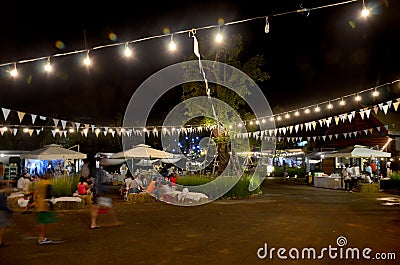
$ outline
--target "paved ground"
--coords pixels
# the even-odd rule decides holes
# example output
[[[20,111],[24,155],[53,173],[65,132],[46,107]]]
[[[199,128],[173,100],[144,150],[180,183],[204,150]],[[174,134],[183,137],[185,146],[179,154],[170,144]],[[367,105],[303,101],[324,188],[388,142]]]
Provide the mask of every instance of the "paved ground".
[[[13,217],[14,225],[6,234],[6,239],[10,245],[0,249],[1,264],[27,264],[31,265],[86,264],[328,264],[364,264],[369,261],[373,264],[400,264],[400,205],[383,205],[382,197],[394,197],[390,194],[380,193],[373,194],[347,193],[342,191],[317,188],[304,185],[283,185],[267,181],[263,186],[263,195],[255,199],[243,200],[220,200],[200,206],[192,207],[178,207],[159,202],[140,204],[129,203],[120,201],[115,206],[117,217],[126,224],[116,227],[105,227],[95,230],[89,230],[89,209],[61,212],[59,222],[49,227],[48,237],[65,239],[65,243],[40,246],[36,245],[37,228],[34,214],[26,215],[16,212]],[[388,256],[395,252],[397,260],[366,260],[360,251],[360,259],[345,259],[345,254],[349,248],[358,249],[371,248],[370,258],[374,258],[377,253]],[[339,248],[330,251],[333,256],[336,252],[339,257],[329,258],[329,251],[324,251],[324,260],[301,259],[301,251],[315,249],[318,256],[323,248],[330,248]],[[282,248],[286,250],[281,256],[288,256],[286,260],[280,259],[275,249],[272,260],[269,255],[263,259],[257,257],[257,251],[261,257],[265,255],[263,248],[267,243],[268,251],[272,248]],[[102,215],[98,223],[104,225],[111,221],[107,215]],[[300,259],[289,257],[296,254],[297,249],[300,253]]]

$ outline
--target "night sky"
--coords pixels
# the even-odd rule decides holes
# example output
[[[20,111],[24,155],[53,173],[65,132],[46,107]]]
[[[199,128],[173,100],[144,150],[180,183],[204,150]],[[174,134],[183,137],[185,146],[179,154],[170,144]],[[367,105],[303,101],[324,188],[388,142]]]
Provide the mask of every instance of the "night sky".
[[[124,1],[112,1],[103,5],[96,1],[68,1],[52,6],[31,2],[23,5],[9,3],[2,13],[2,33],[0,52],[0,64],[86,49],[108,44],[123,42],[163,34],[164,28],[168,27],[173,32],[217,24],[218,18],[223,18],[227,22],[269,15],[270,33],[264,33],[265,18],[226,27],[226,33],[243,35],[245,55],[263,54],[266,61],[265,69],[272,78],[260,85],[272,108],[278,105],[285,110],[299,108],[346,95],[397,79],[400,75],[400,56],[399,41],[400,17],[398,13],[400,2],[392,0],[373,0],[364,2],[375,10],[368,19],[360,19],[361,1],[305,12],[276,16],[282,13],[304,8],[310,8],[343,2],[339,1],[286,1],[200,1],[187,3],[180,1],[151,2],[125,6]],[[175,40],[181,45],[178,52],[172,54],[167,51],[168,36],[136,43],[133,47],[136,56],[132,59],[123,58],[120,51],[123,46],[100,49],[89,53],[95,64],[88,70],[80,62],[85,53],[50,58],[55,70],[50,74],[42,73],[41,65],[46,59],[17,65],[20,76],[14,80],[8,76],[9,65],[0,67],[0,107],[35,114],[103,125],[115,123],[115,117],[124,113],[128,102],[135,90],[144,80],[164,67],[183,61],[193,53],[193,41],[187,34],[175,35]],[[180,95],[169,94],[168,101],[179,99]],[[212,30],[203,30],[197,34],[212,34]],[[114,33],[117,38],[111,41],[109,33]],[[65,46],[56,46],[56,41],[61,41]],[[160,104],[159,108],[167,109],[167,105]]]

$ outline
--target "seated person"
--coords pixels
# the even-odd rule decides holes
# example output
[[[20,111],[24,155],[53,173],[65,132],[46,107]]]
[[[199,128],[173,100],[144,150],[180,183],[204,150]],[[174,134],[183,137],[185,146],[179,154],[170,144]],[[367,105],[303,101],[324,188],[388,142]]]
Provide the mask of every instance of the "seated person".
[[[77,185],[78,190],[78,194],[81,195],[90,195],[91,193],[90,189],[88,189],[88,185],[86,181],[86,178],[84,177],[80,177],[80,179]]]
[[[141,181],[138,176],[139,175],[135,175],[134,180],[130,182],[129,193],[139,193],[144,190],[144,187],[143,189]]]

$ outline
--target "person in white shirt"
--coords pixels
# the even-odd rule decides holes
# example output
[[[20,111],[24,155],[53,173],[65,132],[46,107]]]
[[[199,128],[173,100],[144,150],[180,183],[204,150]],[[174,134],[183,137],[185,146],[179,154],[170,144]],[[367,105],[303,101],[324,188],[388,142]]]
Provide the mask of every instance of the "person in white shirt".
[[[17,189],[19,190],[23,190],[24,186],[25,179],[24,176],[20,176],[20,177],[17,182]]]
[[[25,176],[23,188],[23,189],[27,194],[30,190],[31,184],[32,183],[30,178],[30,174],[28,173],[26,173]]]
[[[342,171],[342,175],[344,179],[345,188],[344,186],[345,192],[353,190],[352,189],[352,180],[351,175],[352,171],[348,164],[346,164],[343,169]]]

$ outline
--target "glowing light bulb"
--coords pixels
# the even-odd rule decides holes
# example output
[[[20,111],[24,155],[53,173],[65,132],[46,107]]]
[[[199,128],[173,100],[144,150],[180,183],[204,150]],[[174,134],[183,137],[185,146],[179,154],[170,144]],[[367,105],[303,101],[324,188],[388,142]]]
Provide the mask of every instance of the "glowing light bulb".
[[[17,67],[16,69],[16,64],[14,64],[14,68],[11,70],[9,71],[11,72],[9,72],[12,77],[16,77],[18,74]]]
[[[305,113],[308,114],[310,113],[310,109],[308,107],[306,110],[305,108]]]
[[[89,66],[91,63],[91,61],[88,53],[83,62],[86,66]]]
[[[358,101],[356,102],[361,101],[361,99],[362,99],[360,95],[358,95],[355,97],[355,101]]]
[[[346,103],[343,99],[338,103],[342,106],[344,106]]]
[[[221,43],[223,41],[223,37],[221,33],[219,31],[216,35],[215,40],[217,43]]]
[[[376,89],[372,94],[373,97],[375,97],[379,96],[379,93]]]
[[[297,110],[294,115],[297,116],[301,115],[300,114],[299,110],[298,112]]]
[[[178,48],[177,47],[173,39],[173,35],[171,35],[171,38],[169,44],[169,49],[170,51],[174,51]]]
[[[328,109],[333,109],[333,105],[329,102],[329,104],[327,106]]]
[[[319,106],[316,106],[314,110],[316,112],[320,112],[320,110],[321,110]]]
[[[129,49],[128,45],[126,45],[124,51],[124,55],[127,57],[131,57],[132,56],[132,52],[130,48]]]
[[[18,74],[18,72],[16,68],[15,68],[10,71],[10,75],[13,77],[16,77]]]
[[[361,12],[361,16],[364,17],[368,17],[370,13],[370,11],[364,6]]]

